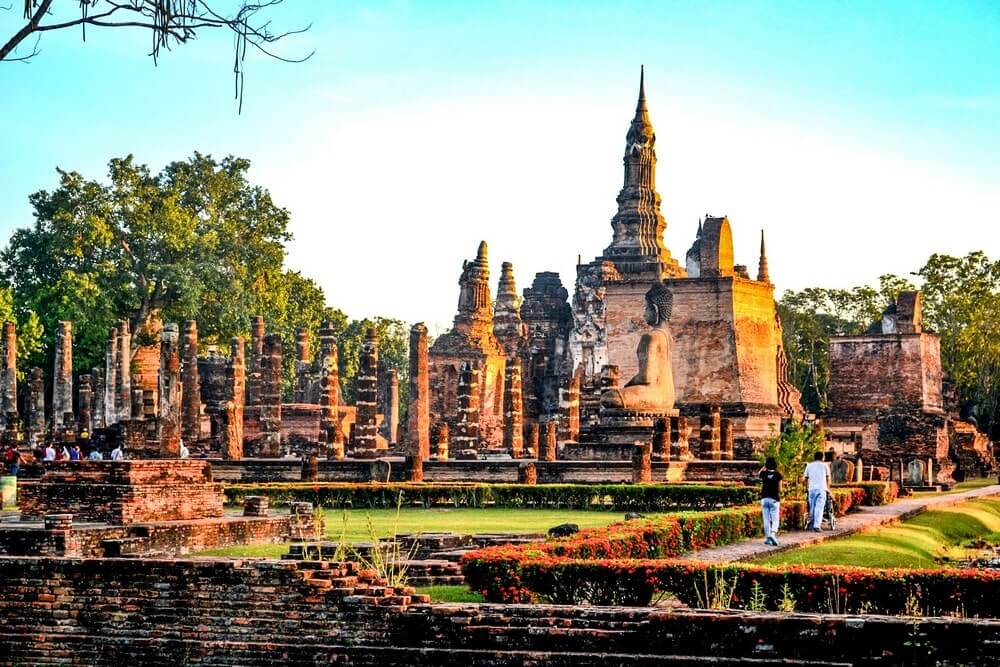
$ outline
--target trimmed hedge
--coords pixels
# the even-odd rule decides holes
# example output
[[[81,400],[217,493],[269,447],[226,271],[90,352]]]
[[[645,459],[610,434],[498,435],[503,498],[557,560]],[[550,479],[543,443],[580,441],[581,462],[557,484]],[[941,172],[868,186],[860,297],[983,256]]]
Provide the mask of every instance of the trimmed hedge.
[[[897,483],[892,481],[872,481],[868,482],[859,482],[847,484],[840,484],[834,485],[834,488],[858,488],[864,490],[865,496],[863,504],[867,506],[877,506],[890,504],[896,500],[898,496],[899,488]]]
[[[308,501],[318,507],[395,508],[401,493],[403,505],[471,507],[598,509],[621,511],[659,512],[692,510],[701,511],[744,505],[755,500],[759,493],[757,488],[735,485],[685,484],[653,484],[643,485],[621,484],[442,484],[426,483],[416,484],[398,483],[376,484],[326,483],[265,483],[226,485],[225,490],[227,504],[242,504],[247,496],[267,496],[273,505],[285,504],[295,501]]]
[[[658,596],[668,592],[691,607],[719,606],[758,611],[772,610],[827,613],[873,613],[913,615],[971,615],[989,617],[1000,617],[1000,571],[968,569],[877,569],[827,566],[791,567],[760,566],[735,563],[719,564],[679,560],[565,560],[553,562],[536,561],[524,566],[521,577],[532,584],[530,594],[520,590],[521,600],[541,598],[557,603],[574,604],[584,603],[647,606]]]
[[[651,519],[615,523],[607,527],[587,529],[571,537],[539,544],[491,547],[466,554],[461,561],[463,572],[471,588],[482,593],[487,600],[495,602],[528,602],[540,595],[553,601],[566,601],[568,596],[579,595],[596,604],[628,604],[628,600],[647,599],[641,586],[634,590],[625,584],[618,590],[602,573],[604,569],[615,572],[620,568],[628,568],[632,560],[675,558],[693,550],[723,545],[763,535],[763,522],[759,506],[746,506],[718,511],[671,515]],[[798,529],[805,525],[806,503],[794,500],[781,502],[781,524],[784,529]],[[577,577],[565,588],[561,579],[552,575],[568,562],[597,564],[585,570],[594,580],[587,582]],[[837,489],[833,491],[836,512],[841,515],[850,510],[865,495],[861,489]]]

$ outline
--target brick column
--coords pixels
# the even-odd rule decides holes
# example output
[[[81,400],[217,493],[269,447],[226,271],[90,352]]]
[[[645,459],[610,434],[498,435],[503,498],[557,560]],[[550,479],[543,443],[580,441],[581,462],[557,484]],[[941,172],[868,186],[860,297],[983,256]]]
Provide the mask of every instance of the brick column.
[[[72,322],[66,321],[60,321],[57,326],[55,348],[54,370],[52,396],[52,413],[53,433],[61,432],[64,427],[65,414],[73,412],[72,345],[73,345]]]
[[[379,349],[377,331],[369,327],[362,348],[360,364],[356,381],[357,394],[354,448],[354,455],[366,458],[375,457],[378,444],[377,432],[378,373],[378,355]]]
[[[117,347],[116,398],[115,405],[119,420],[124,421],[130,420],[132,412],[131,367],[131,335],[128,320],[121,320],[119,328],[119,334]]]
[[[557,420],[553,419],[545,423],[545,438],[544,449],[542,459],[549,462],[557,460],[557,446],[558,424]]]
[[[535,463],[531,461],[526,461],[521,463],[520,464],[518,470],[518,483],[532,485],[537,484],[537,468]]]
[[[429,405],[430,396],[429,385],[427,328],[422,322],[411,327],[409,342],[408,396],[409,404],[407,414],[408,422],[407,429],[408,451],[411,456],[426,460],[430,458],[430,428]]]
[[[95,367],[91,371],[91,376],[93,380],[93,400],[92,423],[92,428],[96,430],[105,428],[105,402],[104,377],[102,369]]]
[[[222,435],[221,452],[223,459],[238,460],[243,458],[244,439],[243,430],[244,408],[246,392],[245,384],[246,380],[245,357],[244,342],[242,337],[232,337],[230,345],[230,358],[226,370],[226,401],[224,405],[224,426]]]
[[[479,445],[480,407],[480,392],[479,387],[480,371],[470,362],[464,362],[460,374],[457,395],[458,413],[456,419],[454,441],[456,453],[460,454],[471,451],[478,451]]]
[[[691,429],[689,425],[686,417],[679,416],[670,417],[671,439],[671,459],[678,461],[687,461],[693,458],[690,451],[689,442],[689,437]]]
[[[117,388],[118,354],[118,328],[113,328],[109,339],[106,344],[105,355],[104,394],[104,421],[105,427],[109,427],[118,422],[119,413],[116,406]]]
[[[670,461],[670,430],[668,418],[661,418],[655,420],[652,438],[652,459],[659,461]]]
[[[261,364],[263,355],[263,344],[265,333],[265,324],[263,316],[258,315],[252,318],[251,327],[251,344],[249,354],[249,362],[247,368],[247,375],[248,381],[246,405],[260,405]]]
[[[294,402],[299,403],[309,403],[313,381],[311,352],[309,342],[309,332],[307,328],[299,328],[296,333],[296,356]]]
[[[385,373],[382,405],[383,423],[382,433],[389,444],[396,444],[399,436],[399,393],[398,374],[395,369],[390,369]]]
[[[437,461],[447,461],[449,457],[449,427],[447,423],[442,421],[437,423],[434,428],[432,434],[434,457]]]
[[[198,336],[197,321],[188,319],[185,324],[183,347],[182,436],[189,449],[194,448],[197,444],[201,437],[201,410],[202,412],[200,377],[198,366]]]
[[[77,426],[79,434],[87,433],[89,437],[93,430],[92,417],[92,399],[93,395],[91,375],[85,374],[79,377],[78,395]]]
[[[504,423],[504,447],[514,459],[524,457],[523,426],[523,410],[522,381],[520,360],[515,357],[506,359],[503,405]]]
[[[526,458],[540,458],[540,453],[539,447],[540,445],[540,427],[537,421],[531,421],[527,426],[527,438],[525,446],[524,454]]]
[[[575,442],[579,441],[580,427],[580,379],[579,375],[574,375],[566,381],[565,386],[561,388],[560,406],[562,439]]]
[[[280,457],[282,411],[282,341],[277,334],[269,334],[264,337],[260,364],[259,393],[261,432],[261,455],[265,457]]]
[[[3,327],[2,356],[2,369],[0,369],[0,412],[0,422],[5,425],[9,415],[17,415],[17,361],[16,330],[14,322],[4,322]]]
[[[650,443],[635,443],[632,453],[632,483],[637,484],[645,484],[652,482],[651,463],[651,447]]]
[[[713,460],[717,461],[721,459],[720,442],[720,411],[717,405],[704,404],[701,409],[700,420],[700,429],[699,458],[705,460]]]
[[[45,401],[44,382],[41,369],[37,367],[31,369],[31,374],[28,386],[28,394],[26,406],[26,421],[27,441],[30,448],[34,449],[44,441],[45,429]]]
[[[733,427],[731,419],[723,417],[720,421],[720,452],[722,460],[730,461],[734,460]]]
[[[158,429],[159,453],[161,458],[176,458],[179,454],[179,445],[181,437],[181,413],[182,387],[180,373],[180,336],[177,324],[170,323],[164,325],[161,335],[159,381]],[[134,402],[130,395],[129,402],[130,407]]]
[[[320,371],[319,386],[320,422],[320,444],[326,446],[326,456],[331,459],[344,459],[343,440],[338,417],[339,393],[339,371],[338,350],[331,322],[324,322],[319,332],[320,346]]]

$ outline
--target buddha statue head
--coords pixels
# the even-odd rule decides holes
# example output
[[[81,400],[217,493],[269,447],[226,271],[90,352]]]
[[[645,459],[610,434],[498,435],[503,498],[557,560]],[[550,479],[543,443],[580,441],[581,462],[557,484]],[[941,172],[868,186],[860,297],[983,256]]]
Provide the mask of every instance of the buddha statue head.
[[[645,295],[645,311],[644,315],[646,320],[649,325],[655,327],[670,320],[672,312],[673,299],[672,292],[661,282],[655,282]]]

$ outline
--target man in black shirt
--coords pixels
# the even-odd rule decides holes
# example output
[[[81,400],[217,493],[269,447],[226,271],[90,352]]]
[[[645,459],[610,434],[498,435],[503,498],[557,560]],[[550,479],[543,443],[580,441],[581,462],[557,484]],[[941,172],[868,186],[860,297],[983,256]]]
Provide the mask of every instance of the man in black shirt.
[[[758,473],[761,480],[761,504],[765,537],[765,544],[773,546],[779,546],[776,537],[780,521],[780,502],[782,475],[777,470],[776,460],[772,457],[768,457],[764,466]]]

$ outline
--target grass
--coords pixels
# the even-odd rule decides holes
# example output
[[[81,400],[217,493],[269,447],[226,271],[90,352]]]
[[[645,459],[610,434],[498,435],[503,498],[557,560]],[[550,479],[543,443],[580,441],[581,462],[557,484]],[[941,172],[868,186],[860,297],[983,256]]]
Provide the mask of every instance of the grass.
[[[471,591],[466,585],[441,585],[439,586],[428,586],[416,588],[417,593],[429,595],[432,602],[452,603],[475,602],[485,602],[484,598],[479,593]]]
[[[790,564],[799,565],[822,564],[884,568],[903,567],[934,567],[947,564],[946,559],[964,558],[964,544],[977,538],[986,537],[1000,530],[1000,499],[995,497],[971,500],[949,507],[925,512],[907,521],[815,545],[776,554],[758,561],[765,564]]]
[[[396,534],[412,533],[451,532],[466,534],[493,532],[518,533],[544,533],[551,527],[564,523],[574,523],[583,528],[602,526],[624,519],[623,513],[609,511],[470,508],[401,508],[397,514],[397,509],[378,509],[349,511],[345,535],[349,543],[370,541],[366,520],[366,516],[371,516],[375,532],[380,537],[390,537]],[[242,546],[217,549],[196,554],[202,556],[245,557],[263,557],[276,558],[287,552],[287,544]],[[342,510],[325,510],[327,539],[338,540],[344,527]]]

